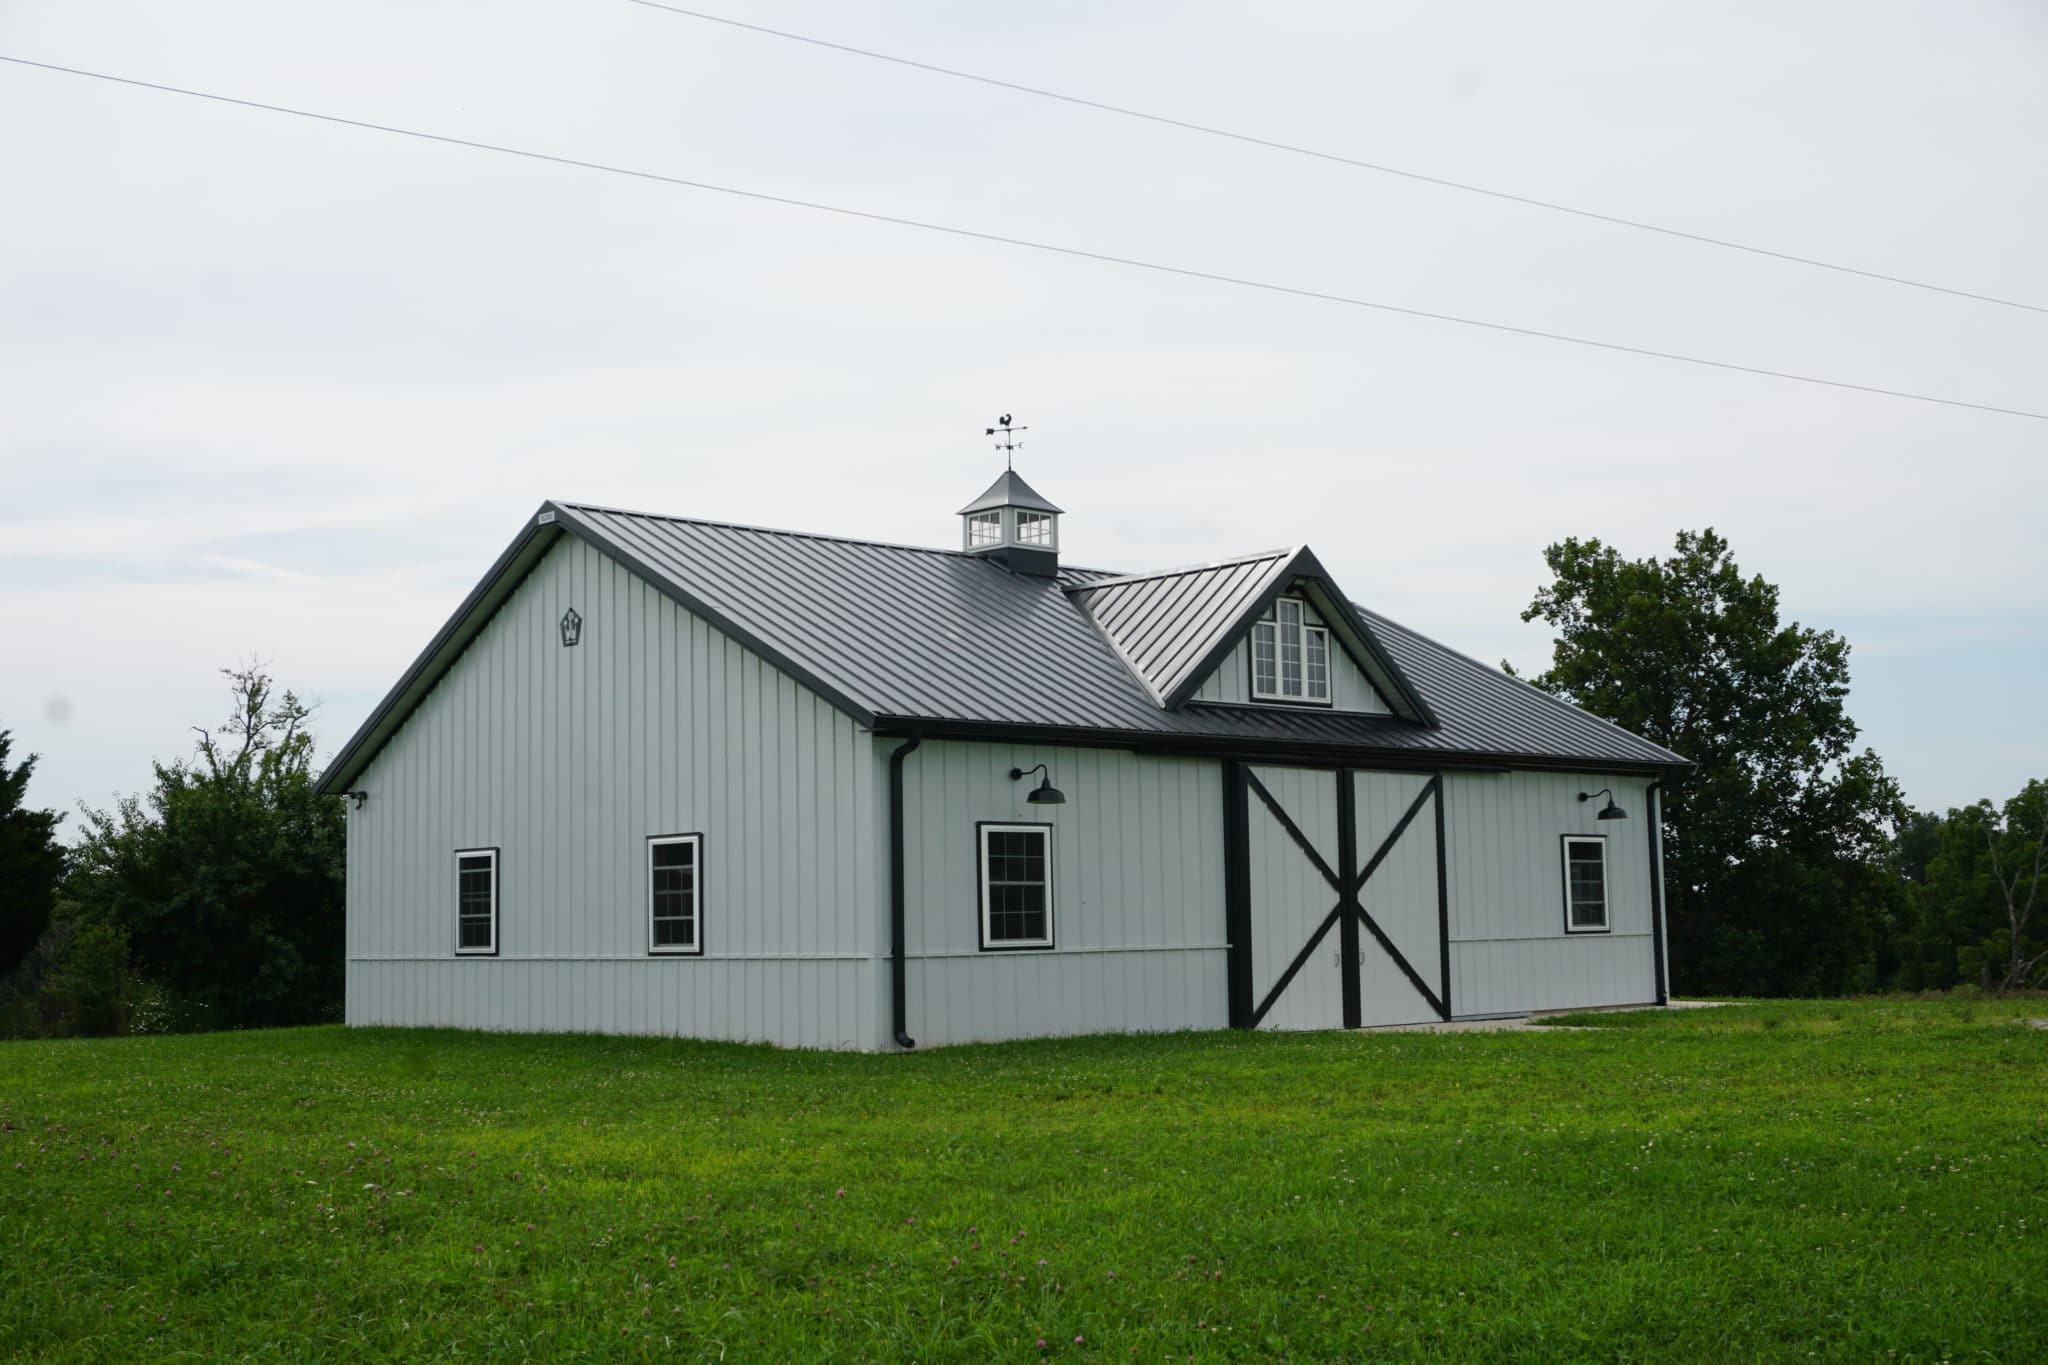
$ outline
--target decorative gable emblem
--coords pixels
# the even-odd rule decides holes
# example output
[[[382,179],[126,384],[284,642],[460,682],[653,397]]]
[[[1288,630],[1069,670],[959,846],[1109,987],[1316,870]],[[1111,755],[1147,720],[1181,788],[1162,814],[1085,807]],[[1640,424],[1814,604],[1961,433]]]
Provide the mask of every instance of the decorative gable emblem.
[[[579,613],[572,606],[565,613],[560,622],[561,643],[563,647],[575,647],[579,642],[583,622]]]

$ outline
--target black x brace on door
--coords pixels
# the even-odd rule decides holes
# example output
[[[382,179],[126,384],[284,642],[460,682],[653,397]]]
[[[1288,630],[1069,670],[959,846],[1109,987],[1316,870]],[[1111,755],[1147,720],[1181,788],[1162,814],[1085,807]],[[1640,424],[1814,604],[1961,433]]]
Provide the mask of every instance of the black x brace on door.
[[[1225,769],[1225,845],[1229,1015],[1232,1028],[1257,1028],[1335,926],[1339,932],[1343,1026],[1356,1029],[1363,1024],[1361,926],[1441,1020],[1452,1019],[1443,776],[1434,773],[1368,859],[1360,867],[1356,823],[1356,771],[1336,769],[1338,867],[1333,869],[1277,798],[1245,762],[1231,762]],[[1249,842],[1251,802],[1261,803],[1336,895],[1336,902],[1261,999],[1254,999],[1254,952],[1285,952],[1287,945],[1258,943],[1254,940]],[[1361,903],[1361,893],[1427,805],[1434,819],[1439,979],[1431,986]]]

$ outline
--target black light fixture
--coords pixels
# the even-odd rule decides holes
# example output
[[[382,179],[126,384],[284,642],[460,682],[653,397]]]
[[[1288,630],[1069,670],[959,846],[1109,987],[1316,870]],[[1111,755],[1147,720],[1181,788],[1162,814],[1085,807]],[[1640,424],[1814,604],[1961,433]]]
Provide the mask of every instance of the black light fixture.
[[[574,647],[579,643],[583,619],[572,605],[565,613],[560,622],[560,634],[563,647]]]
[[[1028,804],[1049,805],[1064,804],[1066,799],[1063,793],[1050,783],[1049,774],[1045,764],[1041,763],[1030,769],[1013,768],[1009,775],[1014,782],[1034,773],[1045,774],[1041,784],[1027,796]]]
[[[1608,798],[1608,803],[1598,814],[1596,818],[1603,821],[1628,819],[1626,812],[1615,802],[1611,789],[1602,789],[1593,793],[1582,792],[1578,794],[1578,801],[1584,802],[1603,795]]]
[[[343,793],[344,797],[351,798],[356,809],[361,809],[367,799],[369,793],[365,790],[353,790]]]

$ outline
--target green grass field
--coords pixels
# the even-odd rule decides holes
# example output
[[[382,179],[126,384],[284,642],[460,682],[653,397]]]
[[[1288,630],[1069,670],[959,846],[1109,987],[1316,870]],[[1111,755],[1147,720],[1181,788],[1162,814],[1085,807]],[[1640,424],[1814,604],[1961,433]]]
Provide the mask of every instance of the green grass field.
[[[1794,1003],[1599,1017],[1522,1033],[1233,1035],[1092,1039],[861,1058],[666,1041],[329,1030],[0,1046],[0,1356],[59,1359],[1143,1359],[2041,1360],[2048,1344],[2048,1033],[2022,1025],[2048,1001]]]

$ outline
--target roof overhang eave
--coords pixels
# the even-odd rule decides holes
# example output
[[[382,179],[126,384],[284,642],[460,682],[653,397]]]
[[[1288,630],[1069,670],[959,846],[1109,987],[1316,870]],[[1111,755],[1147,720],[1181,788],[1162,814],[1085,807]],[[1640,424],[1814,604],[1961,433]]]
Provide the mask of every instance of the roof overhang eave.
[[[956,739],[1117,749],[1174,757],[1199,757],[1435,771],[1533,771],[1595,773],[1658,778],[1676,776],[1696,766],[1686,760],[1666,761],[1573,755],[1420,749],[1368,744],[1343,744],[1320,740],[1291,740],[1260,736],[1199,735],[1167,731],[1147,731],[882,714],[870,727],[877,737],[906,737],[913,734],[929,739]]]

